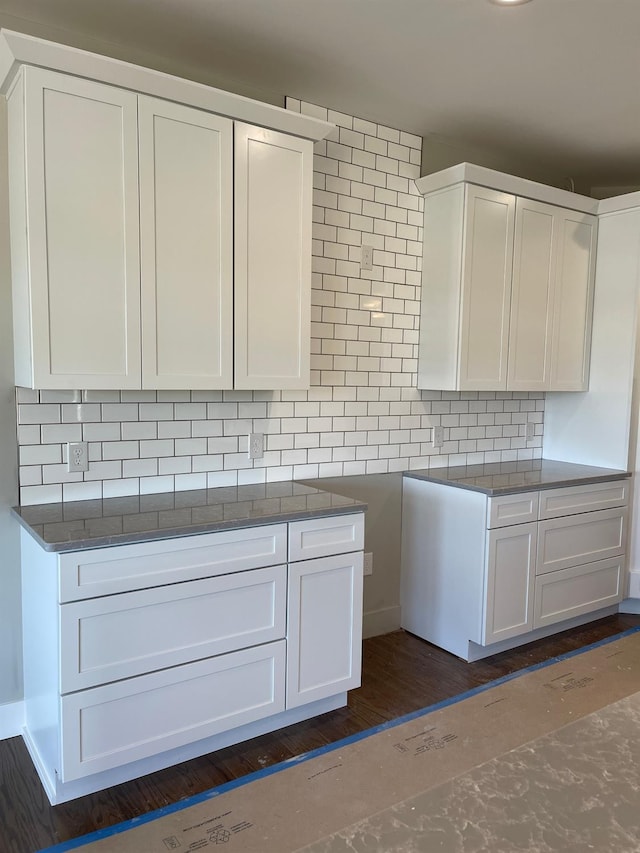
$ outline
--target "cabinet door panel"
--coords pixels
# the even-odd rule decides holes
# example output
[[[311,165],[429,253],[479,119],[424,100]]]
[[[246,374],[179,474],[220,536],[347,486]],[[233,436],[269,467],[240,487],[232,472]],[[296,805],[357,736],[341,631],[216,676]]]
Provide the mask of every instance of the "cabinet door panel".
[[[74,693],[61,697],[62,753],[62,781],[69,781],[160,753],[277,713],[284,709],[285,640],[276,642]]]
[[[228,574],[277,564],[286,561],[287,547],[287,525],[283,523],[247,529],[231,530],[111,547],[88,549],[59,555],[59,599],[61,603],[77,600]]]
[[[556,290],[552,339],[552,369],[549,390],[570,391],[579,391],[588,389],[588,383],[594,288],[597,222],[595,217],[563,209],[558,215]]]
[[[514,390],[543,390],[548,387],[551,355],[551,310],[555,269],[553,250],[554,219],[557,208],[526,199],[517,198],[509,348],[508,388]]]
[[[145,97],[140,97],[140,185],[143,375],[143,387],[171,389],[232,388],[232,124],[231,120],[180,105]]]
[[[235,127],[235,387],[241,389],[307,388],[309,384],[311,238],[312,147],[309,141],[291,137],[280,133],[237,123]]]
[[[40,388],[140,388],[138,172],[137,141],[137,100],[135,94],[112,87],[35,68],[25,68],[26,179],[32,322],[33,385]]]
[[[495,528],[534,521],[538,520],[539,492],[528,492],[514,495],[505,495],[487,498],[487,527]]]
[[[630,479],[623,479],[612,482],[605,482],[543,490],[540,494],[540,509],[539,516],[541,520],[582,513],[594,510],[608,509],[618,506],[627,506],[629,498]]]
[[[552,624],[618,603],[622,600],[622,580],[624,573],[624,558],[613,558],[557,571],[541,576],[536,579],[534,628]]]
[[[459,378],[461,390],[502,390],[506,389],[510,299],[515,209],[515,196],[479,187],[466,186],[465,237],[463,270],[462,327]]]
[[[364,546],[364,517],[361,513],[324,518],[308,519],[289,524],[289,562],[317,558],[357,550],[362,550]]]
[[[360,686],[361,672],[362,632],[363,556],[361,551],[348,554],[289,564],[289,601],[287,647],[287,708],[295,707]]]
[[[536,571],[539,575],[598,560],[620,555],[625,551],[627,508],[616,508],[539,521],[538,559]]]
[[[486,645],[524,633],[532,629],[535,573],[537,523],[533,522],[490,531],[488,539],[486,598],[483,638],[483,644]]]
[[[61,692],[65,693],[284,638],[286,619],[286,565],[110,596],[62,605],[60,609],[61,675]]]

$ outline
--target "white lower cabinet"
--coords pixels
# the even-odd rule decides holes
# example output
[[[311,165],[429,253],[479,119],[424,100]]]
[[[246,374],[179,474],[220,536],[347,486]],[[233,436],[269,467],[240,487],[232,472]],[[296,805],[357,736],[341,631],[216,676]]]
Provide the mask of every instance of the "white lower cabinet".
[[[607,608],[614,608],[623,598],[628,494],[628,481],[613,481],[488,498],[481,492],[405,477],[403,489],[403,524],[401,590],[401,626],[466,660],[474,660],[604,614]]]
[[[360,684],[362,624],[363,512],[229,531],[58,554],[44,551],[26,531],[22,531],[25,707],[25,741],[53,805],[344,705],[347,691]],[[314,559],[300,559],[300,542],[310,545]]]

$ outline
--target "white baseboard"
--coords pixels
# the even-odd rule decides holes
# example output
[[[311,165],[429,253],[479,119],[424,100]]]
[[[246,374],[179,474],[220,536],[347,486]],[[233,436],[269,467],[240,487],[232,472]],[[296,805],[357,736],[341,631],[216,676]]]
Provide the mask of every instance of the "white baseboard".
[[[0,705],[0,740],[6,739],[12,737],[22,734],[24,723],[24,705],[22,700],[19,701]]]
[[[364,613],[363,618],[363,638],[368,638],[388,633],[400,629],[400,605],[398,605]]]
[[[636,598],[627,598],[622,601],[619,606],[619,612],[629,614],[640,614],[640,599]]]
[[[640,571],[629,571],[628,586],[628,594],[630,599],[640,599]]]

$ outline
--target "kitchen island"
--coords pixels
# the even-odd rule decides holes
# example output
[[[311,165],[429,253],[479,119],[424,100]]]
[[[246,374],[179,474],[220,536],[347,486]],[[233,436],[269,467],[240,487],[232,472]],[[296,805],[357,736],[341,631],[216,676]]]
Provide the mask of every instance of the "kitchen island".
[[[297,483],[280,483],[14,508],[21,525],[25,707],[24,738],[51,804],[63,802],[345,705],[348,690],[360,685],[361,658],[364,503]]]
[[[403,485],[401,599],[402,627],[466,660],[476,660],[617,611],[626,583],[626,538],[630,481],[629,472],[541,459],[406,472]]]

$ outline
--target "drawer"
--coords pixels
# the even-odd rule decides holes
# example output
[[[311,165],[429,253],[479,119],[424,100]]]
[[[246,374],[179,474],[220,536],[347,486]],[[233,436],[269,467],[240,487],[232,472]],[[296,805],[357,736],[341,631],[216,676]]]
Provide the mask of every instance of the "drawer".
[[[536,574],[543,574],[598,560],[621,555],[625,551],[627,508],[618,508],[587,513],[579,515],[541,521],[538,526],[538,540]]]
[[[60,691],[65,693],[284,638],[286,630],[287,569],[285,565],[251,571],[60,605],[60,634],[61,650]]]
[[[123,545],[62,554],[59,556],[60,602],[64,602],[232,573],[286,562],[286,544],[287,524],[278,524],[148,542],[130,545]]]
[[[324,517],[289,523],[289,560],[292,562],[360,550],[364,549],[364,513],[358,513],[328,517]]]
[[[145,758],[283,711],[285,682],[285,640],[63,696],[61,702],[62,746],[62,781],[66,782]]]
[[[540,519],[545,519],[627,505],[629,498],[630,479],[620,480],[581,486],[544,490],[540,493]]]
[[[618,603],[622,600],[622,588],[624,569],[624,558],[612,558],[566,569],[536,577],[534,613],[534,628],[542,627],[584,614]]]
[[[538,492],[528,492],[512,495],[506,495],[488,498],[487,523],[487,528],[495,528],[534,521],[538,519]]]

